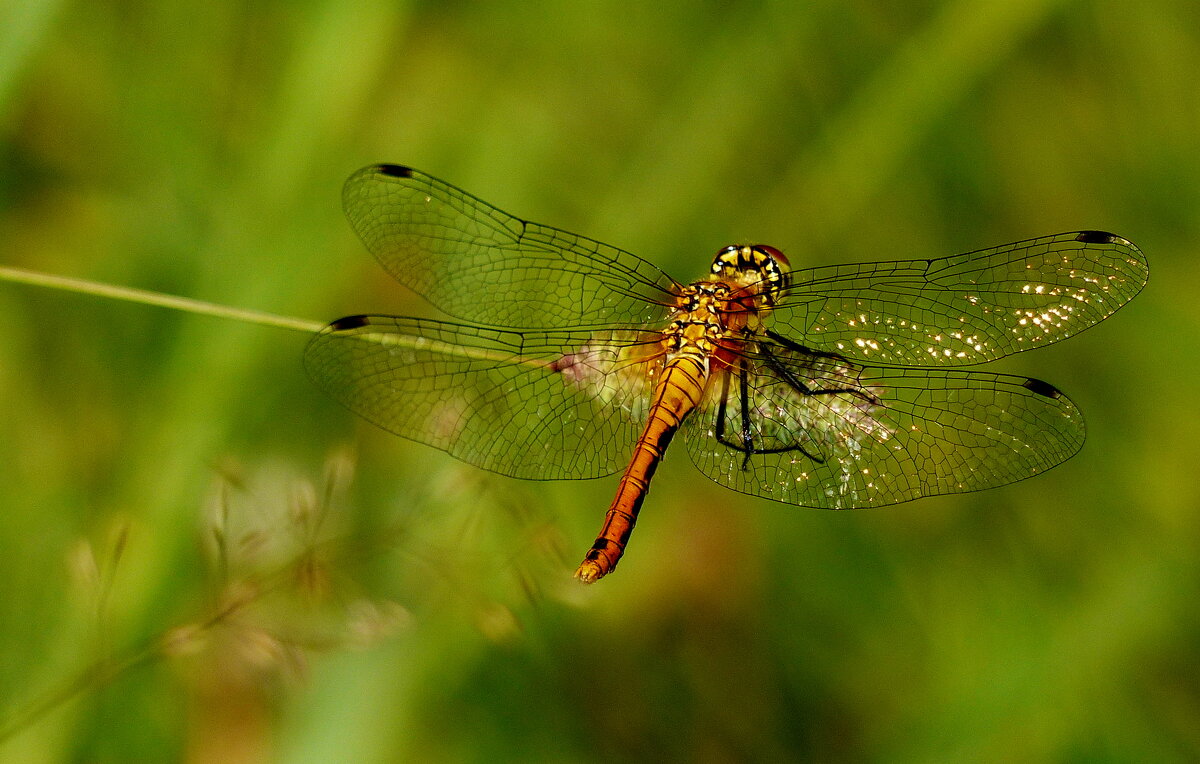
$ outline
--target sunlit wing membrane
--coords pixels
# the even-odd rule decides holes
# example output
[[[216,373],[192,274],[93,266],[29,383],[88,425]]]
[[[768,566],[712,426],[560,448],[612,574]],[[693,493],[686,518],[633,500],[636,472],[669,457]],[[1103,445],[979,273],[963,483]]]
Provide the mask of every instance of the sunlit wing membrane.
[[[661,321],[679,285],[662,271],[637,256],[591,239],[554,228],[520,220],[451,185],[410,168],[377,164],[351,175],[343,190],[344,209],[354,230],[390,274],[444,312],[457,318],[493,326],[540,329],[603,325],[652,326]]]
[[[1072,402],[1049,384],[1023,377],[961,370],[881,368],[812,357],[780,347],[772,350],[773,366],[756,360],[743,374],[730,369],[727,382],[715,380],[702,410],[683,426],[684,439],[694,464],[716,483],[741,492],[808,507],[846,509],[887,505],[933,495],[967,492],[1003,485],[1035,475],[1066,460],[1081,448],[1086,431],[1082,416]],[[746,449],[738,438],[744,429],[755,449]],[[812,391],[844,391],[810,395],[797,391],[798,384]]]
[[[531,479],[594,478],[623,469],[644,422],[651,388],[662,364],[656,335],[614,330],[529,332],[496,330],[422,319],[379,316],[352,316],[336,321],[312,339],[305,353],[305,366],[318,385],[349,409],[390,432],[440,449],[470,464],[508,476]]]
[[[1103,232],[1087,231],[1054,235],[943,258],[830,266],[792,272],[790,292],[768,319],[770,328],[800,343],[871,363],[922,366],[973,365],[1065,339],[1103,320],[1136,295],[1148,280],[1148,265],[1140,249],[1124,238]]]

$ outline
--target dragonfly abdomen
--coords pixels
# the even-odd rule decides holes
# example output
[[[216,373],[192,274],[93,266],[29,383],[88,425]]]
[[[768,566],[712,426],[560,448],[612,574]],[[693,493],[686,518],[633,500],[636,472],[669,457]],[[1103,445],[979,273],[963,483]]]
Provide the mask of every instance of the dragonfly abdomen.
[[[613,571],[622,555],[635,525],[640,508],[648,492],[650,481],[669,443],[686,417],[696,408],[702,398],[707,384],[709,367],[707,354],[692,346],[678,353],[669,361],[657,385],[645,428],[639,438],[628,466],[621,479],[615,498],[606,513],[604,526],[575,574],[579,580],[589,584]]]

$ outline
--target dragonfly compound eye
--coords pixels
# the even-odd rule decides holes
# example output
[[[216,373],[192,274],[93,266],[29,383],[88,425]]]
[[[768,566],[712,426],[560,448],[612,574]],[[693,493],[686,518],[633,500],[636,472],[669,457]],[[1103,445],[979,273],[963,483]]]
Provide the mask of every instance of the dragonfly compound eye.
[[[714,275],[723,276],[727,269],[735,269],[739,268],[740,258],[740,253],[746,247],[735,245],[730,245],[718,251],[711,266],[711,271]]]
[[[779,269],[785,272],[791,269],[790,262],[784,253],[775,247],[759,244],[761,245],[755,245],[752,249],[758,253],[774,261]]]
[[[736,245],[723,248],[716,255],[711,270],[714,277],[743,292],[745,296],[756,295],[761,305],[768,307],[774,306],[788,286],[789,261],[779,249],[766,245]]]
[[[790,267],[790,263],[788,259],[781,251],[774,247],[760,244],[749,248],[752,254],[752,263],[751,268],[759,273],[762,286],[762,294],[768,305],[773,305],[788,289],[790,282],[788,274]]]

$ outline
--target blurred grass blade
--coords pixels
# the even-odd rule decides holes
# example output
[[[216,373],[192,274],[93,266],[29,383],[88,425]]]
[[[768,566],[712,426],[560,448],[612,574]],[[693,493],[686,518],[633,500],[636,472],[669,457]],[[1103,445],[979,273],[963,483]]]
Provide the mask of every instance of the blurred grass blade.
[[[245,322],[310,333],[317,333],[324,327],[323,323],[262,312],[230,307],[193,299],[133,288],[117,286],[91,281],[47,274],[16,268],[0,266],[0,280],[35,285],[111,298],[124,301],[169,308],[191,313],[214,316]]]

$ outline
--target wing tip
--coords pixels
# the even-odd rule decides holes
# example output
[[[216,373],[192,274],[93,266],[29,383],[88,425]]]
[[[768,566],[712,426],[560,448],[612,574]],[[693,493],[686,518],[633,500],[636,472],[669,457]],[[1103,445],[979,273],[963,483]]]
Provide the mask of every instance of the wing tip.
[[[1128,280],[1137,286],[1125,300],[1130,299],[1148,283],[1149,275],[1149,264],[1146,257],[1139,247],[1127,238],[1106,231],[1086,230],[1075,234],[1074,240],[1085,244],[1096,244],[1113,246],[1121,253],[1124,259],[1123,270]]]

